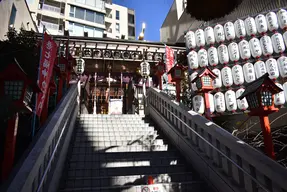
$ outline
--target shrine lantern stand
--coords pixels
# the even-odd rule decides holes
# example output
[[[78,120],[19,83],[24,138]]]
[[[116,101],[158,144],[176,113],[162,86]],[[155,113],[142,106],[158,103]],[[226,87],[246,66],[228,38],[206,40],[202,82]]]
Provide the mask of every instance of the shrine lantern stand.
[[[162,76],[165,72],[165,66],[163,62],[159,61],[155,66],[155,75],[157,76],[159,83],[159,89],[162,90]]]
[[[184,77],[184,71],[187,70],[187,67],[182,65],[183,64],[176,64],[169,70],[168,74],[171,74],[172,79],[173,80],[171,81],[176,83],[176,101],[179,102],[180,102],[181,85],[181,82]]]
[[[264,139],[265,153],[271,158],[275,160],[275,156],[272,138],[270,125],[268,115],[279,110],[279,109],[275,107],[274,102],[274,94],[284,91],[276,85],[269,77],[268,73],[267,73],[256,80],[247,85],[246,89],[238,99],[242,99],[246,97],[250,110],[249,115],[252,116],[259,116],[262,130]]]
[[[211,116],[210,107],[209,96],[209,92],[213,90],[214,89],[213,84],[214,79],[218,76],[210,70],[211,69],[207,67],[203,69],[202,69],[197,75],[191,82],[192,83],[196,83],[197,91],[197,93],[201,93],[204,94],[205,110],[205,117],[210,120],[212,120]]]

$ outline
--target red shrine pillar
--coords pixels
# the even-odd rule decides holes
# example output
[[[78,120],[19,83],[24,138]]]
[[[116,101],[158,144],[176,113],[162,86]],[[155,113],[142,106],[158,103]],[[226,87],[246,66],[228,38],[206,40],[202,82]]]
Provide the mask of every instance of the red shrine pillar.
[[[204,95],[205,109],[205,116],[208,120],[212,121],[210,109],[209,94],[210,93],[205,92]]]
[[[264,139],[265,151],[269,157],[275,160],[276,159],[275,156],[274,148],[272,138],[270,125],[268,116],[258,116],[260,117],[260,121],[263,134]]]

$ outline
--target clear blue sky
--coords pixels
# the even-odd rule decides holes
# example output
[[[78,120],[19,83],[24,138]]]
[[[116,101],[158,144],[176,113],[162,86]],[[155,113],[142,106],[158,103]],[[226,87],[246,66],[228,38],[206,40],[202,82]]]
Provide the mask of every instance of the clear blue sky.
[[[146,23],[145,36],[145,40],[150,41],[160,41],[160,28],[173,2],[173,0],[113,0],[113,3],[127,7],[135,10],[136,26],[136,38],[138,37],[140,32],[141,32],[141,26],[144,21]]]

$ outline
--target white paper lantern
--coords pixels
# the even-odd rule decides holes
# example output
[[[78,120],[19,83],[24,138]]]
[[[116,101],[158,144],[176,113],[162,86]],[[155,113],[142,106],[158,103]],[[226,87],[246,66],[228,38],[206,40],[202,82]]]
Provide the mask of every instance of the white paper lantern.
[[[283,87],[281,84],[277,83],[276,84],[277,86],[283,90],[283,91],[280,92],[274,95],[274,104],[278,106],[280,105],[284,105],[286,100],[285,99]]]
[[[214,27],[214,33],[215,39],[217,43],[220,43],[225,41],[224,29],[222,25],[218,24]]]
[[[214,31],[212,27],[206,27],[204,31],[205,38],[207,46],[208,45],[210,45],[215,43]]]
[[[280,33],[276,33],[272,35],[271,38],[273,47],[275,52],[277,53],[281,53],[285,51],[285,47],[283,37]]]
[[[195,37],[196,45],[199,47],[203,47],[205,45],[205,41],[204,32],[202,29],[197,29],[195,32]]]
[[[235,61],[235,62],[239,60],[240,56],[239,53],[239,49],[237,43],[233,42],[228,45],[228,50],[229,56],[231,61]]]
[[[216,112],[221,113],[225,112],[226,108],[224,94],[221,92],[217,92],[214,96],[214,103]]]
[[[287,45],[287,31],[283,33],[283,39],[286,47]]]
[[[285,98],[285,101],[287,101],[287,83],[286,81],[283,85],[283,89]]]
[[[244,25],[244,21],[240,19],[237,19],[234,24],[235,32],[235,33],[238,39],[239,38],[244,38],[246,35],[246,30]]]
[[[188,31],[185,36],[186,47],[189,49],[194,49],[196,46],[195,35],[193,31]]]
[[[246,110],[248,107],[248,103],[245,97],[244,98],[240,100],[241,99],[237,99],[237,103],[238,109],[242,110]],[[245,90],[246,89],[241,88],[237,90],[236,93],[236,98],[240,97],[243,93]]]
[[[284,78],[287,77],[287,57],[283,56],[281,56],[281,57],[277,59],[278,68],[279,70],[280,76]]]
[[[259,58],[262,54],[261,45],[260,47],[260,42],[257,38],[253,37],[253,38],[249,40],[249,42],[251,53],[254,58]]]
[[[247,83],[253,82],[256,78],[255,74],[255,70],[253,64],[251,63],[247,63],[243,65],[243,70],[244,78]]]
[[[218,49],[218,54],[219,62],[222,64],[227,64],[229,61],[228,49],[226,45],[222,44],[218,47],[217,51]]]
[[[228,67],[224,67],[221,71],[221,75],[222,81],[224,86],[229,87],[233,85],[232,70]]]
[[[208,62],[207,51],[204,49],[200,49],[198,52],[198,62],[200,67],[204,67],[208,66]]]
[[[217,50],[215,47],[210,47],[208,50],[208,60],[210,65],[212,66],[216,66],[218,63],[219,62]]]
[[[262,76],[266,73],[267,73],[267,71],[265,63],[262,61],[257,61],[254,65],[255,72],[256,78],[260,78]]]
[[[222,83],[221,72],[219,69],[216,68],[212,70],[213,73],[217,75],[217,76],[213,81],[213,87],[216,88],[221,88],[222,87]]]
[[[260,45],[264,56],[269,56],[273,54],[273,47],[272,42],[270,37],[266,35],[264,35],[264,36],[260,38]]]
[[[188,55],[187,54],[189,68],[192,69],[197,69],[199,67],[198,64],[198,56],[197,52],[192,50],[193,51],[190,51]]]
[[[225,97],[226,107],[228,111],[233,111],[237,110],[237,105],[235,92],[231,90],[229,90],[225,92]]]
[[[260,14],[255,17],[255,21],[258,32],[262,34],[262,33],[266,33],[268,29],[266,18],[264,15]]]
[[[249,17],[245,19],[244,24],[246,29],[247,35],[252,36],[256,35],[257,31],[256,24],[254,18],[250,17]]]
[[[239,52],[242,59],[246,60],[250,58],[251,57],[251,53],[250,48],[248,41],[244,40],[243,40],[241,41],[240,41],[238,45],[239,49]]]
[[[284,9],[280,9],[277,13],[278,22],[281,29],[285,29],[287,26],[287,11]]]
[[[266,15],[267,24],[269,31],[273,31],[278,29],[279,26],[278,23],[277,17],[275,13],[274,12],[270,12],[267,14]]]
[[[277,65],[277,61],[275,59],[271,58],[269,58],[266,62],[265,60],[266,65],[266,69],[269,75],[269,78],[272,79],[277,79],[279,76],[279,70]]]
[[[190,82],[196,78],[198,74],[197,72],[193,72],[190,76]],[[193,91],[197,91],[198,90],[196,84],[196,82],[192,83],[191,82],[191,87]]]
[[[241,66],[240,65],[236,65],[232,67],[232,73],[233,81],[235,85],[242,85],[244,82],[243,70]]]
[[[193,110],[198,113],[201,114],[203,114],[205,110],[204,100],[203,96],[199,95],[197,95],[193,97]]]
[[[224,30],[225,36],[227,40],[231,40],[235,39],[235,31],[234,24],[232,22],[228,22],[224,24]]]
[[[214,98],[212,94],[208,93],[209,99],[210,112],[211,114],[214,113],[215,109],[214,102]]]

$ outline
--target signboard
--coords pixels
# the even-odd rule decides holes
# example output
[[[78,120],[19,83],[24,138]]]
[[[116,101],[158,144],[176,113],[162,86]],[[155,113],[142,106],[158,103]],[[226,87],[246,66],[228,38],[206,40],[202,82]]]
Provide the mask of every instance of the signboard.
[[[123,103],[122,99],[110,99],[109,104],[109,114],[122,114]]]
[[[44,105],[45,99],[47,97],[47,93],[54,66],[54,61],[56,57],[57,47],[57,45],[51,38],[47,33],[44,33],[44,37],[42,47],[40,63],[39,68],[38,85],[42,92],[37,95],[36,115],[40,116]]]
[[[165,47],[166,61],[166,68],[168,73],[169,71],[173,66],[174,62],[174,53],[173,49],[167,46]],[[169,73],[168,78],[168,82],[171,82],[171,76]]]

